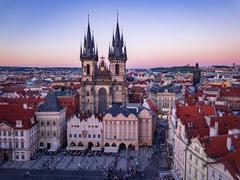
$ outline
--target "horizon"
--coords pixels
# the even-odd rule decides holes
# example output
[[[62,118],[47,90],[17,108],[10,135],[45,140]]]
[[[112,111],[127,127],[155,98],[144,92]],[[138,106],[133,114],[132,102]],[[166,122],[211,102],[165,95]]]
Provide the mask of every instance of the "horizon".
[[[146,69],[156,67],[168,67],[189,65],[193,66],[198,62],[201,67],[217,65],[226,65],[231,66],[233,63],[240,64],[240,23],[238,22],[240,18],[240,2],[236,0],[221,1],[213,0],[204,0],[197,2],[196,1],[184,0],[180,2],[175,0],[167,1],[148,1],[144,0],[140,1],[98,1],[94,0],[90,1],[66,1],[62,0],[42,1],[38,0],[34,1],[26,0],[21,1],[13,0],[12,1],[0,0],[0,22],[2,26],[0,30],[0,66],[39,67],[81,67],[81,61],[79,60],[80,50],[80,45],[83,41],[87,28],[88,14],[90,14],[90,26],[99,48],[99,56],[108,56],[108,45],[111,41],[113,30],[115,30],[118,11],[119,15],[119,24],[121,32],[123,31],[124,39],[126,43],[128,55],[127,68],[130,69],[137,68]]]

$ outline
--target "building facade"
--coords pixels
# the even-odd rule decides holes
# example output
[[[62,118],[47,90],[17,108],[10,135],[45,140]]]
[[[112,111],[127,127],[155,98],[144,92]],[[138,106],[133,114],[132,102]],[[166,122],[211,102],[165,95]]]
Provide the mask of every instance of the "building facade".
[[[153,116],[150,111],[140,106],[134,107],[126,106],[128,107],[120,107],[115,105],[108,109],[103,119],[103,139],[104,149],[108,151],[117,151],[123,149],[137,149],[143,145],[148,146],[152,146],[153,128]]]
[[[35,112],[36,117],[38,122],[39,122],[39,130],[40,136],[39,143],[39,147],[43,149],[51,150],[55,151],[60,147],[66,143],[66,108],[64,108],[60,105],[56,96],[54,92],[53,91],[49,91],[45,99],[44,100],[43,104],[40,105],[38,111]]]
[[[172,107],[182,96],[181,88],[177,86],[171,85],[167,85],[169,86],[152,86],[149,92],[149,98],[153,101],[155,105],[157,105],[159,117],[165,119],[169,119],[171,115],[171,109]]]
[[[98,114],[81,114],[75,115],[74,113],[74,115],[70,117],[67,121],[67,149],[70,150],[84,150],[88,148],[90,150],[101,150],[103,142],[103,137],[102,132],[103,130],[102,115]]]
[[[2,104],[4,105],[0,105],[0,160],[4,160],[25,161],[28,160],[37,152],[39,136],[37,126],[37,122],[34,116],[34,109],[28,109],[25,105],[25,107],[14,105]]]
[[[112,40],[112,46],[109,47],[109,51],[108,58],[110,63],[108,68],[104,60],[104,57],[101,57],[101,61],[98,63],[98,50],[95,46],[94,37],[91,33],[90,26],[88,22],[87,34],[84,38],[84,45],[81,49],[80,54],[80,58],[82,65],[82,73],[80,93],[80,113],[104,113],[110,105],[115,104],[124,105],[127,100],[126,72],[126,66],[127,56],[126,47],[124,44],[123,35],[120,35],[118,20],[117,23],[116,30]]]

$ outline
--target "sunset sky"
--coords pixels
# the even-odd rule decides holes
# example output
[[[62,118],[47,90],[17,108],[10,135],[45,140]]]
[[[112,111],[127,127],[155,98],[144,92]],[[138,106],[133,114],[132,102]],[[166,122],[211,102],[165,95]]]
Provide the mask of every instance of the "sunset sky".
[[[230,65],[235,62],[240,65],[240,0],[131,0],[65,0],[0,0],[0,66],[59,66],[80,67],[79,54],[80,44],[83,40],[87,27],[87,18],[89,13],[91,29],[94,31],[94,36],[99,48],[99,55],[108,56],[108,45],[111,40],[113,32],[116,26],[116,14],[119,13],[119,21],[120,29],[124,34],[124,38],[126,42],[128,55],[127,68],[144,68],[160,66],[173,66],[189,64],[192,65],[198,62],[202,66],[217,64],[226,64]]]

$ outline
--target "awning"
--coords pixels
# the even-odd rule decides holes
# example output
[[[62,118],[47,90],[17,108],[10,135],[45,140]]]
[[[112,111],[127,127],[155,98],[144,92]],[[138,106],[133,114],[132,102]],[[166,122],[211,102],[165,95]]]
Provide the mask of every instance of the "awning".
[[[73,146],[69,147],[69,146],[65,149],[68,150],[74,150],[83,151],[87,148],[86,147],[80,146]]]
[[[117,153],[118,151],[118,147],[104,147],[104,152],[109,153]]]
[[[101,147],[92,147],[91,150],[94,151],[101,151]]]

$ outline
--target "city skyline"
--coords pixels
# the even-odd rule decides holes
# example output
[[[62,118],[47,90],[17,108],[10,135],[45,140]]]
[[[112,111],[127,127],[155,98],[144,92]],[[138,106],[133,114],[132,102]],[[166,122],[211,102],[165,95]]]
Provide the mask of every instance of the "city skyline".
[[[234,63],[240,64],[240,25],[238,22],[240,15],[240,3],[235,0],[224,1],[218,2],[217,0],[194,2],[189,0],[179,1],[145,1],[89,1],[33,1],[10,1],[0,0],[0,21],[2,25],[0,32],[0,66],[44,66],[49,67],[53,66],[80,67],[80,45],[84,39],[84,34],[87,30],[88,14],[90,14],[90,25],[99,50],[99,56],[108,57],[108,47],[112,37],[113,31],[115,29],[118,11],[119,15],[119,23],[121,32],[123,32],[126,43],[128,55],[128,68],[144,68],[164,66],[193,65],[197,62],[202,66],[213,65],[231,65]]]

